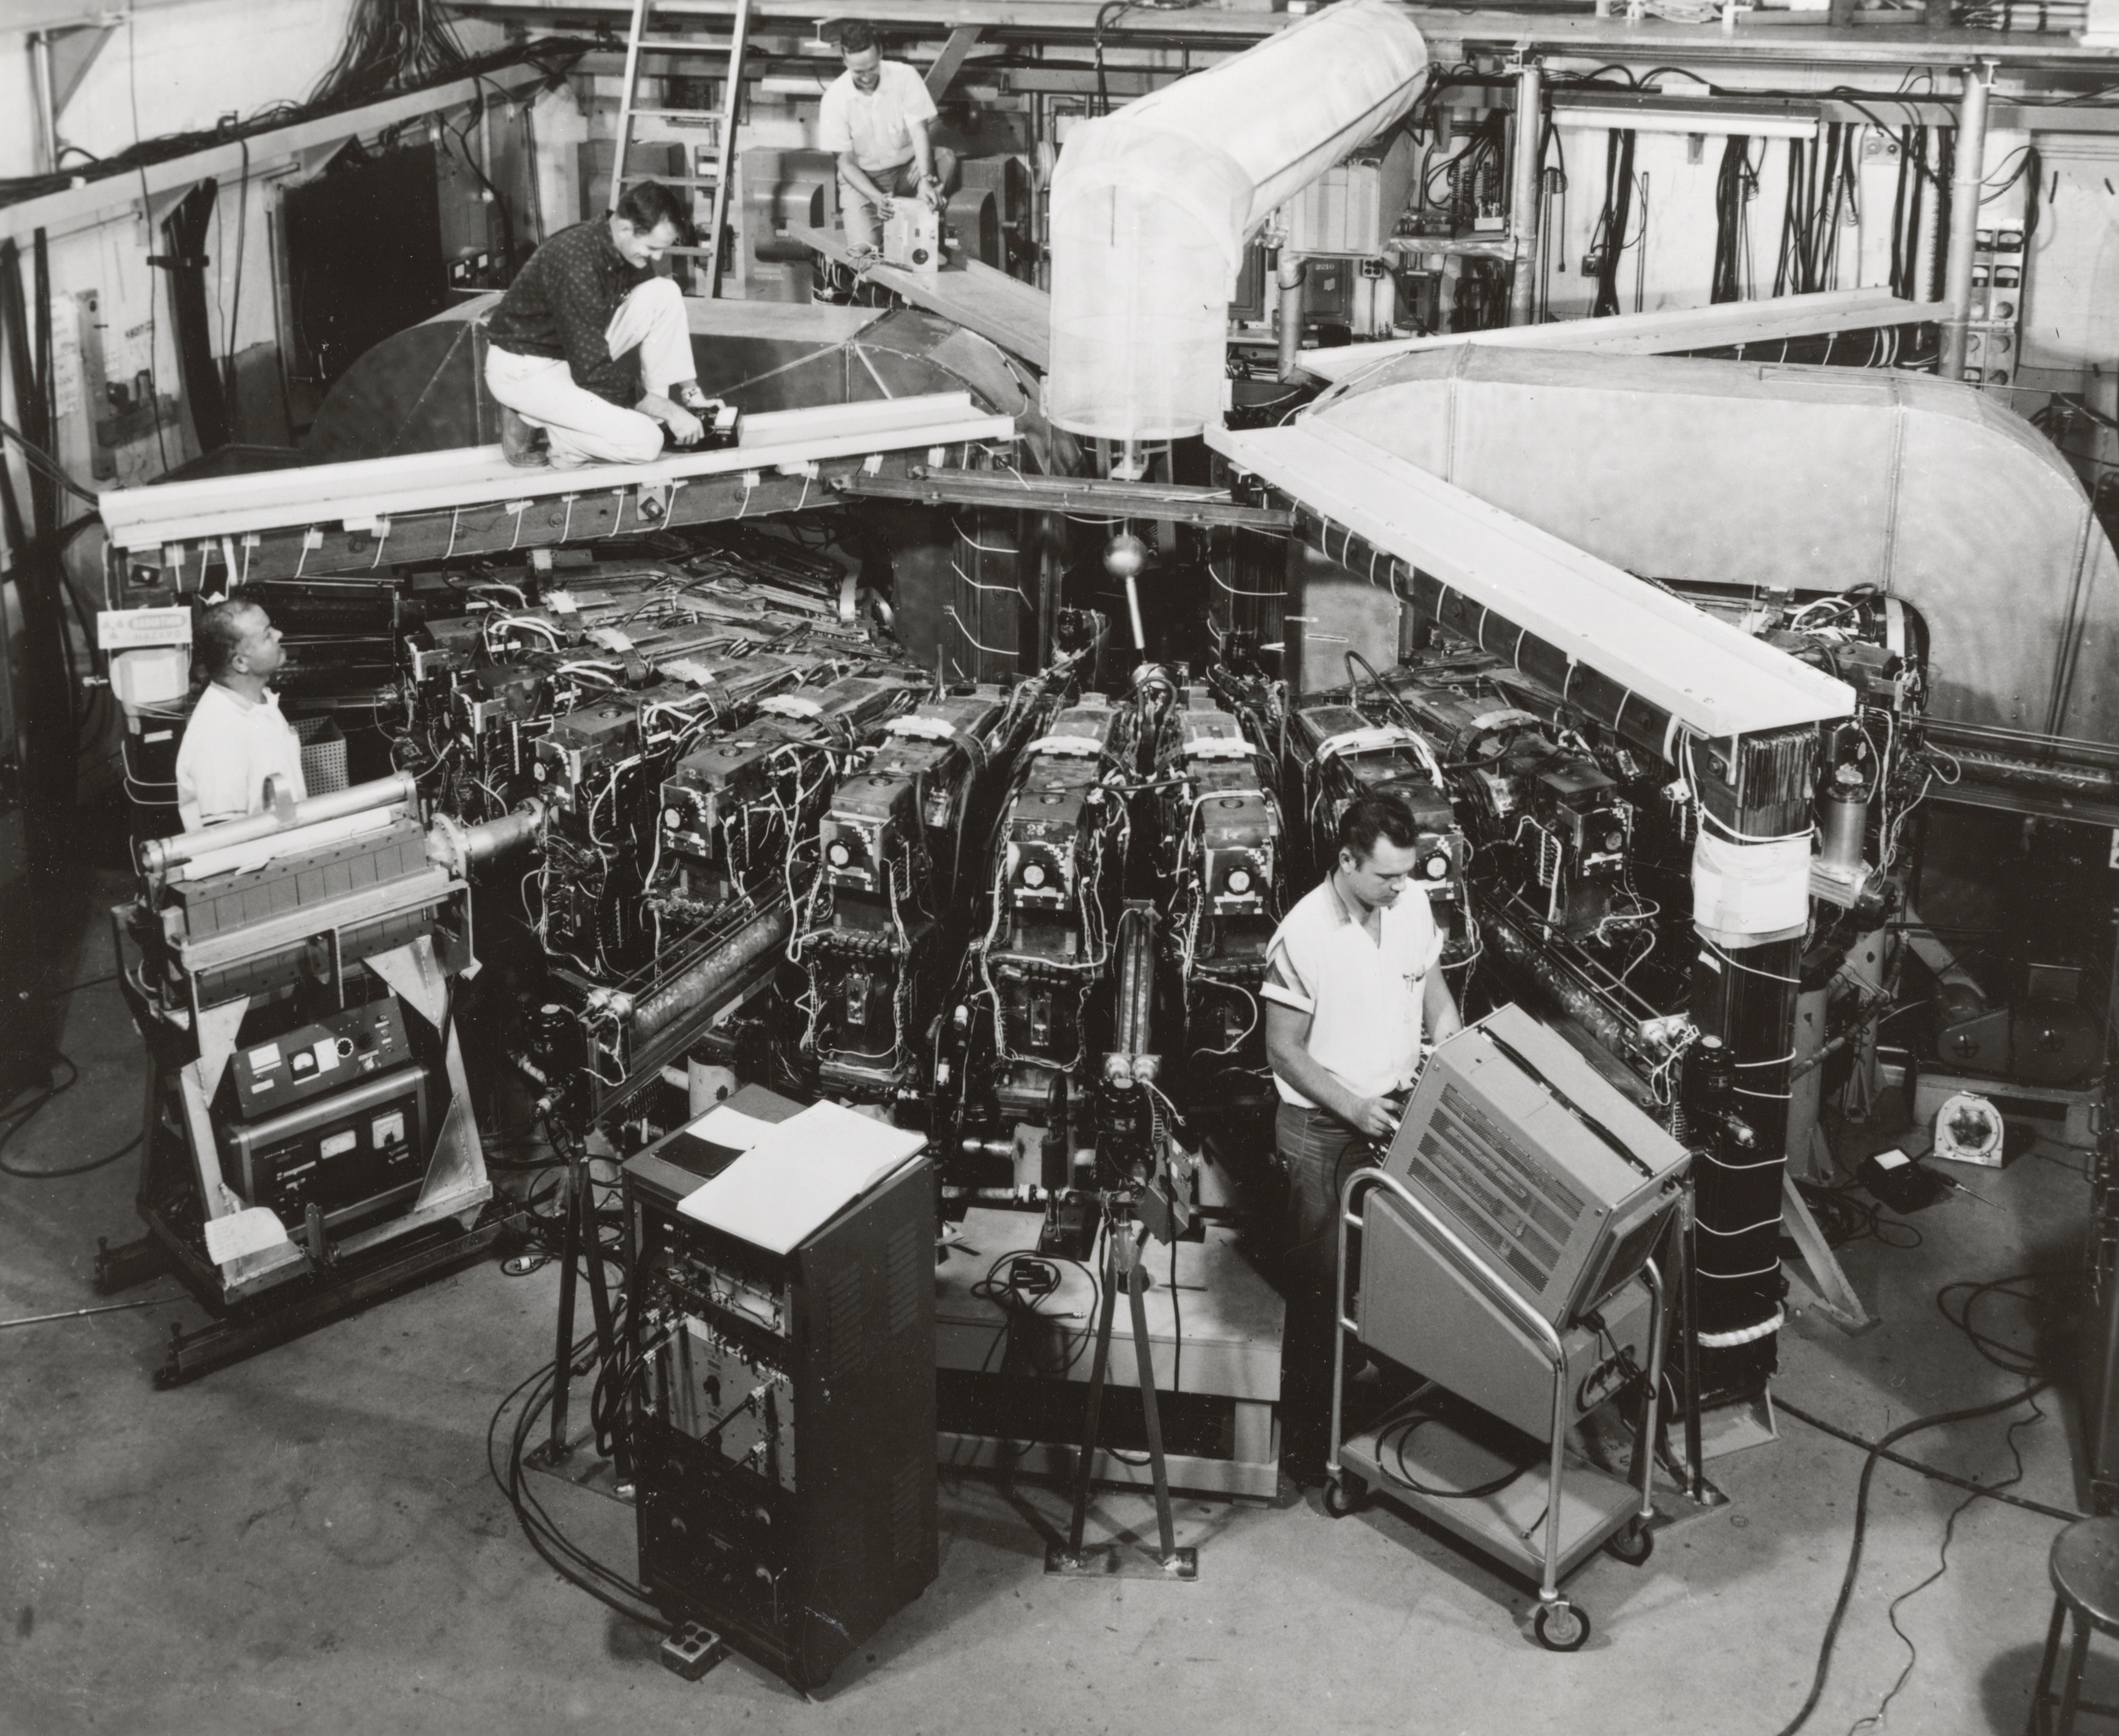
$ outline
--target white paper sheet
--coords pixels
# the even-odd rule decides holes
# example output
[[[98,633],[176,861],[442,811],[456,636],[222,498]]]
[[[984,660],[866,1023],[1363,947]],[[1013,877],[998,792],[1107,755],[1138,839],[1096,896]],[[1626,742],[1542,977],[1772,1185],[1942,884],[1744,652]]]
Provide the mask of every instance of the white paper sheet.
[[[776,1254],[784,1255],[925,1146],[926,1135],[874,1121],[833,1103],[813,1104],[783,1122],[767,1127],[763,1136],[729,1167],[680,1202],[680,1212]],[[734,1143],[704,1127],[711,1115],[693,1129],[716,1143]]]
[[[217,1265],[288,1243],[289,1238],[283,1223],[270,1208],[257,1205],[208,1221],[204,1228],[209,1259]]]

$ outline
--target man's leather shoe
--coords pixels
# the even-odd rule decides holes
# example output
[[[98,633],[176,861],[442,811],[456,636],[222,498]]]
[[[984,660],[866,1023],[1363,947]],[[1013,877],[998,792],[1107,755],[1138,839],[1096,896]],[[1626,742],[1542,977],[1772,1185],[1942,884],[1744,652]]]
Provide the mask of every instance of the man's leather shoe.
[[[518,412],[503,404],[501,409],[501,445],[506,462],[516,467],[543,466],[548,461],[542,430],[531,426]]]

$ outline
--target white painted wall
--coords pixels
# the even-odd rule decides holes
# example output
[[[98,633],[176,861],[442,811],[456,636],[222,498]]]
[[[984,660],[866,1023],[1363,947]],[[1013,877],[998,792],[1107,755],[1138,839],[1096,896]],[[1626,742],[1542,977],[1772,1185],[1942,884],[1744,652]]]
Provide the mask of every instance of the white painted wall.
[[[184,0],[136,12],[111,37],[60,121],[61,141],[103,156],[125,151],[138,139],[211,129],[226,114],[248,120],[309,99],[344,41],[354,0]],[[179,390],[164,275],[147,265],[147,254],[164,249],[159,224],[176,195],[155,198],[153,229],[132,215],[49,236],[53,300],[70,304],[75,292],[97,291],[106,375],[120,381],[147,368],[166,392]],[[215,353],[234,353],[277,337],[270,225],[280,180],[294,171],[292,164],[261,169],[244,187],[238,177],[223,181],[208,243],[209,301],[216,320]],[[7,29],[0,10],[0,175],[28,175],[36,170],[31,64],[25,34]],[[186,430],[173,427],[119,453],[120,482],[141,481],[192,454]],[[88,479],[90,406],[75,403],[64,419],[59,455],[82,481]],[[470,53],[487,52],[500,40],[494,26],[459,25],[458,36]],[[58,320],[54,334],[64,348],[66,321]]]

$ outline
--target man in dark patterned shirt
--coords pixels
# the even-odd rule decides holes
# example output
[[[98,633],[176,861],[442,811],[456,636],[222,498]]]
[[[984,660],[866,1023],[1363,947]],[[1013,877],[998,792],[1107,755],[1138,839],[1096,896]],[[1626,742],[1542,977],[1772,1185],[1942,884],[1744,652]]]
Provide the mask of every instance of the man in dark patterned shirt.
[[[653,263],[676,242],[686,218],[678,194],[657,182],[629,188],[613,212],[563,231],[540,247],[489,318],[486,385],[503,408],[503,448],[511,465],[547,463],[548,453],[537,447],[536,430],[546,431],[550,465],[559,469],[599,462],[647,462],[662,453],[665,427],[677,445],[693,445],[704,433],[698,410],[707,401],[698,386],[683,298],[673,281],[655,275]]]

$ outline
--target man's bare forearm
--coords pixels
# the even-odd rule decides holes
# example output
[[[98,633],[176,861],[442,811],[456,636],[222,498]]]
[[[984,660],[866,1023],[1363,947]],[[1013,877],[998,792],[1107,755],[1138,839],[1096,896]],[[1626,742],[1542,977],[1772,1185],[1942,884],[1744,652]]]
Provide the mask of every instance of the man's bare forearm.
[[[1438,963],[1427,976],[1423,996],[1423,1008],[1428,1041],[1432,1043],[1443,1041],[1463,1028],[1463,1021]]]

